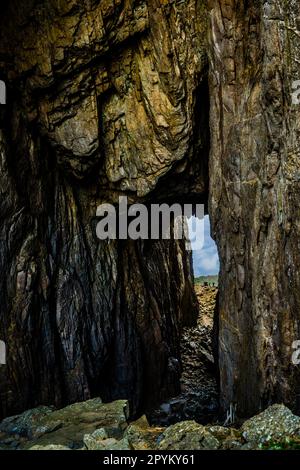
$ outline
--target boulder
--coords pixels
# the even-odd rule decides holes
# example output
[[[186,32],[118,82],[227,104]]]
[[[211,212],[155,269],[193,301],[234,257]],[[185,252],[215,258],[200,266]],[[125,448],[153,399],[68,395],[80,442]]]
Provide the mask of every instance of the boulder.
[[[17,416],[5,419],[0,425],[0,429],[3,434],[3,439],[8,436],[14,436],[14,440],[21,436],[26,440],[22,444],[22,448],[31,449],[37,446],[47,447],[48,445],[63,446],[73,449],[78,449],[83,447],[84,436],[91,435],[97,430],[102,429],[102,434],[103,438],[107,437],[115,439],[121,439],[127,426],[127,421],[129,413],[129,408],[127,400],[120,400],[106,404],[102,403],[101,398],[98,398],[79,403],[76,403],[59,410],[54,410],[53,408],[41,407],[31,410]]]
[[[249,442],[254,442],[263,444],[269,441],[285,441],[287,438],[300,437],[300,418],[292,413],[287,407],[282,404],[275,404],[259,414],[248,420],[243,424],[241,429],[244,439]]]
[[[117,440],[116,438],[109,437],[108,434],[104,428],[100,428],[92,433],[85,435],[83,440],[87,450],[133,450],[129,443],[127,438]]]
[[[220,448],[220,443],[217,438],[212,435],[205,427],[193,421],[183,421],[175,424],[166,429],[162,435],[162,437],[158,447],[161,450],[216,450]]]
[[[11,435],[17,435],[21,436],[28,437],[32,434],[33,429],[38,426],[40,422],[43,418],[47,418],[54,410],[54,408],[43,406],[38,407],[24,412],[24,413],[4,419],[0,424],[0,433]]]
[[[49,444],[49,445],[42,446],[38,445],[33,446],[27,450],[36,451],[63,451],[67,450],[67,451],[71,450],[69,447],[60,445],[53,445]]]
[[[162,434],[165,428],[159,427],[150,427],[146,416],[142,416],[140,419],[130,424],[126,430],[124,435],[128,440],[130,444],[134,450],[153,450],[157,449],[158,442],[159,438]]]

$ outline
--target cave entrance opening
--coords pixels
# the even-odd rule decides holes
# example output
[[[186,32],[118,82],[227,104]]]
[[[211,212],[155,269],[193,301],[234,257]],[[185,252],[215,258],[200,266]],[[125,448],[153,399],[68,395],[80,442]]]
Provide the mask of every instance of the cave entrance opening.
[[[193,419],[203,424],[218,421],[219,407],[219,401],[217,355],[218,340],[217,336],[218,300],[218,289],[220,264],[217,246],[211,235],[211,227],[209,214],[207,212],[202,219],[197,219],[195,215],[188,220],[192,257],[192,267],[194,278],[194,287],[198,309],[198,317],[195,325],[184,327],[181,340],[182,375],[181,382],[184,390],[186,390],[185,419]]]
[[[195,209],[188,220],[189,236],[191,244],[191,250],[186,250],[185,266],[190,270],[191,286],[187,295],[192,295],[192,302],[186,301],[182,309],[182,314],[185,319],[181,326],[180,349],[181,372],[180,385],[181,392],[178,396],[168,399],[148,417],[152,424],[167,425],[186,420],[194,420],[202,424],[206,424],[210,422],[218,422],[219,415],[218,360],[218,311],[219,261],[218,251],[215,241],[211,238],[209,207],[209,191],[210,185],[209,168],[210,144],[211,140],[210,131],[210,108],[208,76],[206,76],[195,91],[194,110],[194,133],[191,145],[192,152],[183,166],[180,162],[172,169],[171,173],[161,179],[153,195],[155,200],[172,203],[200,205],[204,207],[203,216],[197,220]],[[195,305],[195,315],[190,313],[191,305]],[[194,243],[191,235],[197,234]]]
[[[194,420],[202,424],[218,422],[219,414],[219,406],[218,373],[216,361],[217,335],[217,321],[218,278],[220,265],[218,251],[215,241],[211,238],[210,220],[209,215],[206,214],[200,219],[195,216],[190,217],[187,222],[190,245],[191,268],[194,280],[195,299],[198,309],[198,316],[194,323],[183,326],[182,331],[180,347],[182,369],[181,380],[181,392],[178,396],[168,399],[148,417],[151,423],[155,425],[170,425],[180,421]]]
[[[218,287],[218,280],[220,265],[217,246],[211,235],[211,231],[210,218],[208,214],[206,214],[203,219],[200,220],[193,216],[188,220],[189,232],[191,234],[198,234],[196,237],[190,236],[193,261],[193,272],[195,280],[195,284],[201,284],[213,287]]]

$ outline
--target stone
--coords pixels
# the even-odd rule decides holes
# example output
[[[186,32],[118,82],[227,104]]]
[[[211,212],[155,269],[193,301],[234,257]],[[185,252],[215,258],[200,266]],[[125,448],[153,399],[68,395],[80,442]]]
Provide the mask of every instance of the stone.
[[[87,449],[88,450],[93,451],[97,450],[106,451],[129,450],[133,450],[129,442],[126,438],[118,440],[114,438],[110,438],[102,439],[93,434],[84,436],[84,443]]]
[[[33,451],[68,451],[72,450],[68,447],[61,445],[54,445],[48,444],[50,445],[43,445],[45,446],[39,445],[35,445],[29,448],[28,450]]]
[[[9,434],[10,428],[6,427],[8,434],[1,432],[0,437],[0,448],[4,450],[45,450],[118,451],[142,451],[203,450],[245,450],[298,449],[300,445],[300,417],[296,416],[285,405],[274,405],[243,423],[240,429],[218,425],[210,425],[204,426],[194,421],[182,421],[165,428],[150,425],[145,415],[128,425],[125,422],[127,401],[121,401],[104,404],[99,399],[74,404],[60,410],[54,410],[46,415],[44,407],[28,411],[17,417],[7,418],[5,422],[23,423],[27,417],[27,437]],[[35,432],[36,427],[51,427],[52,422],[56,422],[58,413],[61,419],[61,427],[40,435]],[[33,425],[30,420],[30,416],[35,417]]]
[[[104,428],[99,428],[101,429],[96,429],[92,434],[88,435],[84,436],[84,439],[88,436],[94,439],[104,440],[109,438],[109,436],[107,432]]]
[[[292,343],[299,338],[300,306],[300,252],[297,247],[300,233],[299,221],[300,181],[299,149],[300,107],[293,103],[293,81],[299,80],[299,67],[297,63],[300,49],[296,21],[299,16],[299,5],[296,1],[283,3],[272,0],[260,0],[253,2],[242,2],[210,0],[209,48],[211,60],[209,75],[211,104],[210,115],[211,130],[210,189],[209,207],[212,225],[212,235],[218,246],[220,260],[219,289],[218,350],[220,377],[220,403],[224,413],[235,404],[237,417],[248,418],[273,403],[282,402],[296,412],[300,411],[298,398],[300,378],[300,369],[292,364]]]
[[[299,245],[300,182],[299,109],[299,1],[260,0],[248,2],[209,0],[168,2],[159,0],[119,1],[20,2],[12,0],[3,6],[0,20],[0,77],[4,77],[9,99],[0,109],[0,337],[7,340],[7,364],[0,367],[0,419],[42,404],[60,407],[100,395],[107,402],[127,397],[133,417],[180,394],[180,343],[182,328],[196,318],[197,308],[193,282],[191,254],[187,252],[185,241],[96,240],[96,208],[104,202],[116,203],[120,195],[129,195],[130,202],[203,201],[208,208],[220,258],[219,299],[214,329],[216,334],[215,359],[219,376],[221,412],[235,409],[237,417],[248,418],[278,400],[299,413],[300,370],[292,362],[292,344],[299,339],[300,308]],[[212,365],[212,354],[203,348],[200,359]]]
[[[146,416],[143,416],[136,421],[131,423],[130,424],[123,435],[128,441],[134,450],[155,450],[162,435],[164,428],[156,426],[150,426]]]
[[[226,438],[222,443],[222,450],[242,450],[243,448],[243,444],[241,440],[239,440],[232,438]]]
[[[233,435],[233,430],[232,428],[224,427],[217,425],[213,425],[215,426],[207,426],[207,430],[215,437],[219,440],[223,440]]]
[[[300,438],[300,418],[292,413],[288,408],[281,404],[275,404],[259,414],[251,418],[244,423],[241,428],[242,435],[246,441],[263,444],[269,441],[276,441],[283,442],[288,438]]]
[[[28,437],[32,436],[34,427],[39,426],[40,421],[44,418],[48,416],[54,412],[54,408],[46,407],[42,406],[40,407],[26,411],[22,414],[7,418],[3,420],[0,424],[0,432],[10,435],[16,435]]]
[[[163,450],[212,450],[216,450],[220,448],[220,442],[203,426],[193,421],[186,421],[178,423],[167,428],[162,435],[161,439],[158,446],[158,449]]]
[[[48,416],[41,419],[38,428],[45,426],[46,428],[59,421],[62,423],[60,427],[52,432],[36,438],[37,445],[41,445],[56,444],[69,446],[71,448],[78,448],[82,447],[85,435],[91,434],[100,428],[111,438],[121,438],[127,426],[127,421],[129,414],[128,401],[122,400],[105,404],[99,399],[94,399],[81,403],[77,403],[60,410],[56,410]],[[100,435],[98,430],[97,435]],[[35,436],[35,431],[32,435]]]
[[[128,401],[122,400],[104,404],[100,398],[96,398],[84,402],[72,404],[60,410],[56,410],[52,408],[42,407],[27,411],[20,415],[3,420],[0,424],[2,435],[0,442],[7,445],[15,442],[15,435],[24,437],[23,441],[17,441],[17,445],[19,445],[26,450],[36,446],[46,447],[50,445],[67,447],[70,449],[78,449],[82,448],[86,438],[90,441],[94,440],[109,439],[113,439],[113,444],[126,447],[126,442],[119,443],[127,427],[127,421],[129,414]]]
[[[178,347],[181,327],[198,313],[193,289],[190,253],[186,252],[185,241],[99,241],[96,236],[96,210],[103,202],[117,203],[120,195],[129,195],[130,203],[157,200],[154,192],[160,184],[165,195],[178,195],[175,179],[180,180],[183,191],[189,193],[188,180],[193,193],[203,193],[207,190],[206,165],[208,126],[199,127],[195,110],[201,97],[198,89],[207,82],[207,59],[204,52],[206,24],[204,6],[189,0],[172,9],[160,2],[112,2],[108,0],[92,2],[50,0],[44,5],[23,2],[21,9],[14,0],[0,13],[0,73],[7,77],[7,87],[12,90],[10,101],[0,112],[0,182],[1,192],[0,263],[1,272],[0,281],[0,334],[7,339],[8,365],[0,369],[0,419],[43,403],[61,406],[99,396],[108,402],[125,397],[130,401],[130,413],[134,416],[180,391],[180,356]],[[12,111],[10,118],[3,115],[8,109]],[[188,25],[183,23],[187,15],[191,18]]]
[[[160,407],[147,413],[147,416],[151,425],[165,426],[169,426],[179,421],[183,421],[194,420],[202,424],[212,423],[217,419],[219,408],[217,377],[217,365],[213,358],[214,324],[214,318],[216,307],[216,302],[217,290],[213,287],[204,287],[196,283],[195,290],[199,306],[199,311],[197,321],[183,328],[180,345],[182,369],[181,381],[181,392],[179,396],[170,398],[168,401],[160,405]]]

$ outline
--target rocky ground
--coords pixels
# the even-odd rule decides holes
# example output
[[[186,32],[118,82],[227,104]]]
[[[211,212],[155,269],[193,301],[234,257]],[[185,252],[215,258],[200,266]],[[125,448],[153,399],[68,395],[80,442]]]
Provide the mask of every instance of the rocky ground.
[[[3,420],[0,424],[0,450],[142,450],[231,450],[238,449],[242,450],[263,449],[300,448],[300,417],[293,415],[291,411],[283,405],[274,405],[263,412],[247,421],[238,429],[215,425],[204,426],[192,420],[177,423],[166,428],[150,426],[145,416],[132,423],[128,423],[128,402],[123,400],[117,401],[107,404],[102,403],[100,399],[95,399],[69,406],[61,410],[57,410],[47,407],[40,407],[26,412],[20,415]]]
[[[181,341],[182,368],[183,368],[181,380],[181,394],[165,402],[157,409],[147,415],[151,424],[160,425],[170,425],[180,421],[189,420],[194,420],[202,424],[206,424],[216,420],[218,412],[218,395],[215,366],[212,351],[212,341],[213,319],[217,293],[218,291],[216,287],[196,285],[195,288],[199,305],[199,314],[196,326],[184,328]]]
[[[59,410],[52,407],[42,406],[13,417],[4,419],[0,424],[0,450],[190,450],[210,449],[214,450],[291,449],[300,449],[300,417],[296,416],[286,407],[280,404],[274,405],[245,422],[238,428],[227,426],[217,421],[218,409],[218,398],[212,349],[212,328],[217,289],[213,287],[198,285],[196,291],[200,307],[197,325],[184,329],[181,343],[183,372],[181,380],[182,390],[181,394],[165,403],[148,417],[144,416],[134,422],[129,422],[129,404],[125,399],[104,404],[100,398],[74,404]]]

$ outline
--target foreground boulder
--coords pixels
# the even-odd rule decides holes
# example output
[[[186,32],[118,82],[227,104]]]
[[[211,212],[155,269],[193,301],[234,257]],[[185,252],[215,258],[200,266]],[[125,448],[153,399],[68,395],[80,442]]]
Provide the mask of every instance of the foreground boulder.
[[[20,415],[5,419],[0,425],[0,450],[7,450],[101,450],[105,451],[120,450],[124,451],[135,450],[246,450],[269,449],[295,449],[300,448],[300,417],[296,416],[285,406],[278,404],[270,407],[258,415],[244,422],[240,429],[218,425],[210,425],[204,426],[194,421],[182,421],[165,428],[150,426],[145,416],[132,423],[128,424],[128,401],[121,400],[106,404],[102,403],[100,399],[94,399],[86,402],[74,404],[60,410],[47,407],[40,407],[26,412]]]
[[[102,403],[101,398],[96,398],[85,402],[73,404],[60,410],[54,410],[53,408],[43,407],[28,411],[20,415],[3,420],[0,426],[0,433],[2,433],[2,438],[0,438],[0,445],[7,443],[10,448],[15,447],[31,448],[34,446],[64,446],[73,449],[84,448],[84,436],[91,434],[98,429],[102,428],[108,437],[116,439],[120,439],[128,425],[127,422],[129,411],[128,402],[124,400],[120,400],[107,404]]]
[[[159,444],[159,449],[164,450],[197,450],[210,449],[215,450],[220,447],[219,441],[203,426],[193,421],[185,421],[171,426],[163,433],[161,442]]]
[[[46,445],[44,446],[36,445],[30,448],[29,449],[29,450],[34,451],[65,451],[65,450],[69,451],[72,450],[68,447],[59,445]]]
[[[166,428],[150,426],[146,417],[147,416],[142,416],[140,419],[133,423],[132,422],[125,432],[125,436],[134,450],[153,450],[157,449],[158,444],[160,437]]]
[[[245,441],[256,442],[263,444],[272,441],[284,442],[287,438],[291,439],[295,438],[300,439],[300,417],[295,415],[285,406],[281,404],[275,404],[256,416],[246,421],[243,425],[241,429]]]
[[[33,430],[36,429],[41,421],[54,411],[54,408],[41,406],[18,415],[4,419],[0,424],[0,433],[5,434],[12,435],[16,435],[29,438],[33,436]]]
[[[131,447],[127,438],[122,439],[118,439],[110,437],[108,433],[106,432],[104,428],[100,428],[91,434],[84,436],[84,443],[87,450],[133,450],[133,448]]]

